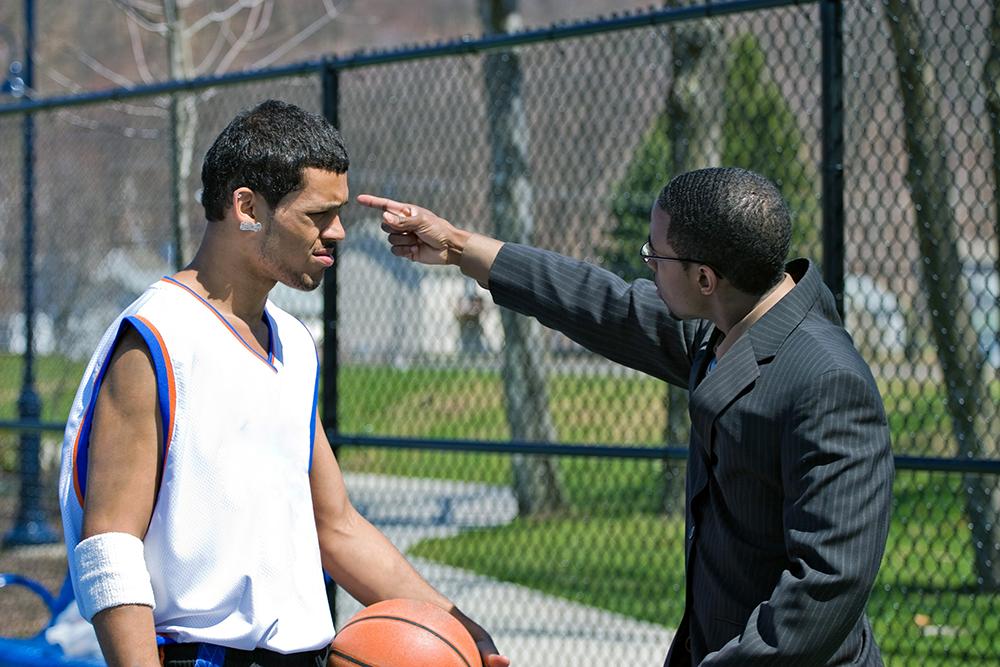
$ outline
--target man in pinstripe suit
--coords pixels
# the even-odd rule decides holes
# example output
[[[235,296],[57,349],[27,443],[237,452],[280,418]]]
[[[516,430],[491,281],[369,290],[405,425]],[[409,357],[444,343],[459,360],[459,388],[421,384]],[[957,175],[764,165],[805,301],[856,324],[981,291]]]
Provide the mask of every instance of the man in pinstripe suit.
[[[691,422],[686,495],[686,607],[665,666],[820,665],[882,665],[864,609],[884,551],[889,522],[893,466],[883,405],[873,377],[841,325],[832,295],[809,260],[784,261],[792,232],[788,210],[776,187],[762,176],[741,169],[721,168],[682,173],[665,187],[652,209],[649,239],[640,251],[654,278],[627,283],[608,271],[552,253],[471,234],[419,207],[367,195],[358,198],[362,204],[383,209],[383,224],[395,255],[430,264],[455,264],[490,290],[496,303],[533,317],[608,358],[689,389]]]

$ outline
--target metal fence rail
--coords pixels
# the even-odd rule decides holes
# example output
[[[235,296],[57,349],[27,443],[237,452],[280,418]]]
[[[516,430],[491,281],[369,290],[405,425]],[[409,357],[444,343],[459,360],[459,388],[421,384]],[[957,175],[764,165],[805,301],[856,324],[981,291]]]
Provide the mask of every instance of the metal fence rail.
[[[816,259],[842,306],[846,326],[880,382],[892,430],[897,476],[890,545],[868,610],[889,665],[988,665],[1000,655],[998,508],[1000,504],[1000,366],[996,156],[1000,98],[986,73],[1000,64],[1000,44],[991,43],[992,6],[960,0],[811,2],[749,1],[683,6],[565,26],[382,52],[323,58],[288,67],[0,105],[0,302],[0,530],[5,535],[23,519],[25,502],[58,534],[54,493],[60,430],[88,356],[107,323],[142,289],[189,258],[202,227],[197,164],[212,138],[239,109],[275,96],[325,114],[343,129],[352,158],[351,192],[373,192],[418,202],[470,229],[531,243],[602,264],[631,279],[645,275],[636,257],[654,194],[673,173],[704,164],[739,164],[775,178],[795,213],[794,253]],[[310,326],[324,354],[322,415],[355,501],[461,606],[488,625],[519,663],[659,664],[683,605],[683,476],[685,416],[682,399],[651,378],[616,368],[551,331],[527,328],[530,369],[507,356],[511,332],[487,294],[459,276],[402,262],[387,253],[374,215],[355,207],[345,212],[347,235],[323,294],[277,289],[273,299]],[[55,588],[66,564],[56,548],[14,546],[0,551],[0,570],[29,570]],[[0,597],[0,634],[36,630],[40,611],[6,590]],[[521,178],[520,228],[507,227],[496,212],[498,182]],[[41,412],[27,417],[17,407],[28,350]],[[178,147],[172,95],[194,125],[192,145]],[[498,119],[516,125],[521,142],[505,154],[497,144]],[[191,152],[194,168],[174,173],[171,168],[179,147]],[[40,455],[24,459],[23,434],[35,437]],[[25,179],[25,149],[33,149],[33,172]],[[352,613],[352,602],[341,597],[337,617]],[[27,248],[34,272],[20,272]]]

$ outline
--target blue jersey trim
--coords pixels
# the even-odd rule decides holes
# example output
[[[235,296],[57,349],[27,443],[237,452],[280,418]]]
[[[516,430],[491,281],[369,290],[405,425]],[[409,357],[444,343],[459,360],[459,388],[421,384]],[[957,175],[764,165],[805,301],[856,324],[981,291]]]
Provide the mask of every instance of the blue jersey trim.
[[[157,338],[149,328],[135,317],[130,316],[122,319],[114,339],[102,363],[80,426],[75,465],[75,471],[79,483],[80,497],[85,500],[89,457],[89,447],[94,411],[99,393],[115,351],[127,327],[131,326],[141,335],[152,357],[157,386],[157,399],[162,422],[163,435],[166,439],[170,422],[169,393],[165,360]],[[164,441],[163,448],[164,453],[169,443]]]
[[[277,328],[271,316],[265,307],[263,319],[268,331],[268,362],[272,367],[275,365],[276,353],[276,335],[275,333]]]
[[[167,381],[168,371],[164,354],[157,337],[147,325],[137,318],[128,316],[127,320],[142,337],[147,346],[153,360],[157,389],[157,400],[162,423],[163,437],[166,438],[170,423],[170,400],[168,380]],[[163,442],[163,451],[165,452],[169,444],[168,442]]]
[[[203,643],[199,645],[198,653],[195,662],[194,667],[222,667],[225,661],[226,648],[221,646]]]
[[[316,371],[316,375],[314,387],[314,391],[310,421],[310,443],[308,472],[311,471],[315,441],[316,427],[316,421],[320,380],[320,366],[318,353],[318,349],[316,353],[317,358]]]

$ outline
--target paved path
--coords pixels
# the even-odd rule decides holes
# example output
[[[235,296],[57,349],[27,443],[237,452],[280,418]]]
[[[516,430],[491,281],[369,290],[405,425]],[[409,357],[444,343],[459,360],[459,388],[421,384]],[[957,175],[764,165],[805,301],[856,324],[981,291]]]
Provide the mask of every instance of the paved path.
[[[489,630],[500,648],[511,658],[515,667],[660,667],[673,633],[665,628],[462,570],[418,559],[410,559],[420,572],[435,586]],[[460,482],[347,473],[345,477],[353,503],[403,551],[424,538],[452,536],[466,529],[507,524],[516,516],[516,502],[509,488]],[[361,608],[356,601],[340,591],[338,599],[338,626]]]

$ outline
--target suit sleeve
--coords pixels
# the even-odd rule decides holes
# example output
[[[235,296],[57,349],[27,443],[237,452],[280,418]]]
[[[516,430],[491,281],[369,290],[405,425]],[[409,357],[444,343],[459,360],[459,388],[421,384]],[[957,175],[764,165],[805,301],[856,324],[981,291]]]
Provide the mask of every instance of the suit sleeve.
[[[609,271],[547,251],[508,243],[503,246],[491,270],[489,288],[496,304],[535,318],[544,325],[561,332],[586,348],[616,362],[686,388],[697,341],[703,336],[707,325],[701,321],[680,322],[672,318],[651,280],[638,280],[628,283]]]
[[[784,537],[789,566],[782,574],[769,599],[754,609],[742,633],[701,663],[707,667],[746,665],[793,666],[824,664],[842,644],[862,616],[881,561],[888,531],[892,494],[893,465],[883,405],[872,380],[850,370],[832,370],[816,378],[798,402],[781,443]]]

